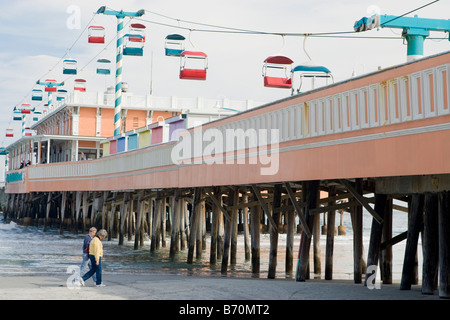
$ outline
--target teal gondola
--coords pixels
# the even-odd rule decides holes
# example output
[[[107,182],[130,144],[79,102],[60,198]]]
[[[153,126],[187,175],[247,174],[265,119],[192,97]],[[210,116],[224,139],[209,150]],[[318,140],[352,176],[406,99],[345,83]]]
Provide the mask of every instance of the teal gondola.
[[[185,43],[184,45],[185,38],[184,36],[177,34],[171,34],[165,37],[165,55],[168,56],[173,56],[180,57],[185,48]]]
[[[77,61],[73,59],[67,59],[63,61],[63,74],[76,75],[77,73]]]
[[[107,59],[98,59],[97,62],[97,68],[96,73],[99,74],[106,75],[110,75],[111,71],[110,69],[110,65],[111,61]]]

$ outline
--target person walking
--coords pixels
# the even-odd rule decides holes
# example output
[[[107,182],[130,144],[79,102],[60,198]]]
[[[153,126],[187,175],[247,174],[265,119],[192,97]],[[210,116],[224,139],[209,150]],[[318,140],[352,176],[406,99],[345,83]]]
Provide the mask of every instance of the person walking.
[[[102,268],[103,246],[101,241],[107,236],[107,232],[105,229],[101,229],[92,240],[89,245],[89,257],[91,264],[92,268],[80,278],[80,282],[83,287],[86,281],[95,274],[96,276],[96,286],[99,287],[105,286],[102,282]]]
[[[97,228],[93,227],[89,228],[89,232],[84,239],[83,243],[83,247],[82,262],[80,266],[80,271],[79,276],[81,276],[86,266],[89,266],[89,269],[93,268],[92,267],[89,257],[89,246],[91,241],[95,236],[97,232]],[[93,281],[96,282],[96,276],[94,273],[93,277]]]

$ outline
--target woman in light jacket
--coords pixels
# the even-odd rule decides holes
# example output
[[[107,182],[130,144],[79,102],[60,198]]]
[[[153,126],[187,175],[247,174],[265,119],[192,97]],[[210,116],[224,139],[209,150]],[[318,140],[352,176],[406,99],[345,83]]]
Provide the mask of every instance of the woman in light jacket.
[[[101,240],[107,236],[107,232],[105,229],[101,229],[91,241],[89,245],[89,260],[90,258],[92,268],[85,274],[84,274],[80,280],[82,286],[84,286],[84,282],[88,279],[95,274],[96,276],[96,287],[104,286],[102,283],[102,265],[101,261],[103,256],[103,246]]]

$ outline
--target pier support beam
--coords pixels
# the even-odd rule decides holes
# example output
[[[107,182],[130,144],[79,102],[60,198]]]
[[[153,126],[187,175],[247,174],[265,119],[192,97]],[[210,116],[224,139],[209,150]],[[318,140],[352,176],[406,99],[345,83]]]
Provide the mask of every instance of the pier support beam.
[[[201,189],[197,187],[194,191],[192,205],[192,209],[190,220],[190,232],[188,246],[188,252],[187,263],[192,265],[194,255],[196,240],[196,236],[198,228],[198,224],[200,219],[200,211],[198,208],[201,197]]]
[[[351,208],[351,215],[353,234],[353,248],[354,270],[354,283],[362,283],[362,274],[365,273],[365,264],[363,256],[363,214],[362,205],[359,205]],[[359,195],[363,195],[362,183],[362,179],[355,179],[355,190]]]
[[[49,221],[49,217],[51,206],[52,192],[49,192],[48,195],[46,209],[46,213],[44,223],[44,232],[48,231],[47,230],[47,228]]]
[[[422,246],[423,250],[423,264],[422,287],[422,294],[432,294],[437,289],[438,261],[439,240],[438,229],[438,198],[437,194],[425,194],[424,209],[424,221],[423,242]]]
[[[375,194],[375,206],[374,210],[376,214],[376,218],[374,215],[372,222],[371,233],[369,244],[367,263],[367,269],[364,283],[367,287],[367,281],[370,275],[369,273],[372,268],[368,268],[372,266],[378,267],[379,254],[381,242],[382,232],[382,222],[377,221],[377,217],[382,220],[384,216],[384,212],[386,207],[387,198],[387,194]]]
[[[388,246],[381,250],[380,265],[381,273],[381,277],[383,284],[392,284],[392,258],[393,254],[392,250],[392,246]],[[389,242],[392,238],[392,223],[393,205],[393,201],[391,198],[387,198],[383,221],[382,236],[382,242]]]
[[[177,251],[178,253],[180,247],[179,242],[181,230],[181,208],[180,204],[182,199],[178,199],[178,193],[176,189],[171,201],[172,211],[171,209],[172,220],[171,239],[169,255],[172,259],[175,255]]]
[[[438,200],[439,234],[439,297],[444,298],[450,299],[450,191],[439,192]]]
[[[319,189],[320,181],[316,180],[314,181],[308,181],[303,184],[303,192],[305,192],[305,199],[306,203],[305,212],[304,216],[309,230],[313,230],[316,215],[310,215],[309,210],[317,207],[318,198],[319,194]],[[299,252],[298,264],[297,268],[296,281],[304,281],[309,278],[309,254],[311,241],[311,237],[307,236],[303,230],[301,237]]]
[[[139,247],[140,239],[143,232],[143,225],[145,205],[143,199],[142,201],[143,194],[144,196],[144,191],[139,191],[138,196],[137,203],[138,201],[137,215],[135,229],[134,250],[137,250]]]
[[[272,206],[273,220],[276,227],[271,225],[269,229],[270,231],[270,245],[269,260],[268,279],[275,279],[276,273],[277,262],[278,242],[278,227],[280,223],[281,214],[279,209],[281,206],[281,200],[282,184],[275,184],[273,198]]]
[[[259,275],[260,271],[260,230],[261,210],[262,212],[261,206],[254,206],[251,210],[250,222],[251,226],[250,225],[251,237],[251,258],[252,274]]]
[[[119,237],[119,245],[123,245],[124,241],[125,223],[128,214],[128,210],[129,196],[128,192],[124,192],[123,195],[123,203],[121,204],[120,211],[120,218]]]
[[[64,221],[66,207],[67,197],[67,191],[62,191],[61,203],[60,208],[60,235],[63,235]]]
[[[249,221],[249,211],[248,207],[244,207],[242,210],[243,220],[244,225],[243,229],[244,233],[244,243],[245,261],[246,261],[250,260],[251,254],[250,240]],[[243,203],[248,203],[248,195],[245,191],[244,193],[243,191],[242,198]]]
[[[422,194],[414,194],[412,196],[409,213],[408,226],[407,241],[406,243],[404,260],[400,288],[400,290],[410,290],[411,286],[414,281],[414,274],[415,260],[417,252],[417,246],[418,242],[419,234],[422,228],[423,211],[424,199]]]
[[[333,258],[334,244],[335,222],[335,210],[331,209],[333,210],[328,211],[327,215],[327,227],[326,250],[325,273],[325,280],[333,280]],[[335,196],[335,186],[330,186],[328,193],[328,197],[331,197]],[[335,203],[335,201],[327,203],[329,206],[333,206]]]

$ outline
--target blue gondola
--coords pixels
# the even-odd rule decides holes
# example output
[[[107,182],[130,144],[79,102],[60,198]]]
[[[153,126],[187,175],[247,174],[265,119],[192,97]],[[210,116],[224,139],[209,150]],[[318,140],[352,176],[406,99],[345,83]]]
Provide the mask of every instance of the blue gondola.
[[[67,74],[76,75],[77,73],[77,61],[73,59],[67,59],[63,61],[63,74]]]
[[[107,59],[98,59],[97,62],[97,74],[110,75],[111,71],[110,70],[110,65],[111,61]]]
[[[63,89],[58,89],[57,92],[56,97],[57,101],[60,101],[66,98],[67,94],[67,90]]]
[[[43,99],[43,90],[41,89],[33,89],[32,92],[32,100],[35,101],[42,101]]]
[[[33,115],[33,121],[35,121],[35,122],[39,120],[39,116],[42,115],[42,112],[38,111],[35,111]]]
[[[184,50],[185,48],[185,43],[184,45],[185,38],[184,36],[177,34],[171,34],[165,37],[165,55],[168,56],[175,56],[179,57]]]
[[[136,34],[126,34],[124,36],[123,55],[138,56],[143,56],[144,38],[142,35]]]
[[[308,64],[302,64],[304,65],[299,65],[293,68],[291,72],[292,74],[292,79],[294,79],[294,75],[296,74],[300,74],[300,83],[298,88],[297,89],[297,93],[300,92],[301,86],[302,86],[303,78],[311,78],[313,82],[312,87],[313,90],[315,87],[315,82],[316,78],[327,78],[325,79],[331,78],[334,83],[334,79],[330,70],[324,66]]]

